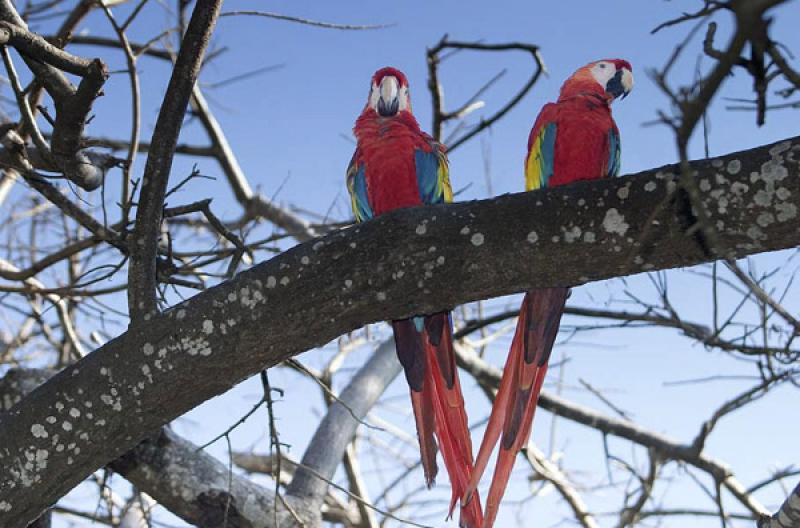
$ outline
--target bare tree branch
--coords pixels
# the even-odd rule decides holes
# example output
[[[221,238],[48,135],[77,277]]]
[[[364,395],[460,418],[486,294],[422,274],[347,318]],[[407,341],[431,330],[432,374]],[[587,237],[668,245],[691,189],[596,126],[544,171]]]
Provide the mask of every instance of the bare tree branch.
[[[152,137],[150,150],[144,172],[131,249],[128,296],[132,325],[141,322],[146,314],[156,313],[158,309],[156,302],[158,242],[162,217],[162,211],[175,149],[187,106],[221,7],[222,0],[199,0],[195,6],[176,61]]]

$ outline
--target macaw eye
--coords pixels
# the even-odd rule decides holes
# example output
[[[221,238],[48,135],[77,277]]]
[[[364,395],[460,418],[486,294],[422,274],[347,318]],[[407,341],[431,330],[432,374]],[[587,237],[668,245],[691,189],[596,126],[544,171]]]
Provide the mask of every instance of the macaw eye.
[[[602,69],[606,68],[606,64],[605,63],[601,63],[600,62],[599,67]]]

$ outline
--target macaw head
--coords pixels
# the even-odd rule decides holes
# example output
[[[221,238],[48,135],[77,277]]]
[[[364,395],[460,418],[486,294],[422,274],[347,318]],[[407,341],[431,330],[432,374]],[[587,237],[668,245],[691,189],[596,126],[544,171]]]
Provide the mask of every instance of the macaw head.
[[[619,97],[625,98],[633,88],[634,80],[630,63],[621,59],[606,59],[590,63],[577,70],[564,84],[561,89],[561,98],[570,97],[582,93],[593,93],[602,95],[609,103]]]
[[[411,105],[407,77],[400,71],[391,67],[385,67],[375,72],[371,81],[371,85],[367,107],[373,110],[383,117],[391,117],[405,111],[411,112]]]

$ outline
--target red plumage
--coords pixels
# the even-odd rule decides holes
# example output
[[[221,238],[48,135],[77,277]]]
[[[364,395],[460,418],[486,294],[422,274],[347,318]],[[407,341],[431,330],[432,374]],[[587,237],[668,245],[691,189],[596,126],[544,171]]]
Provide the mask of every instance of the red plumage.
[[[381,117],[372,108],[366,108],[357,120],[354,129],[358,142],[358,148],[356,154],[356,163],[364,167],[369,201],[375,216],[397,208],[414,206],[422,204],[418,186],[415,164],[415,150],[420,149],[426,152],[432,152],[431,138],[421,130],[414,116],[409,112],[401,112],[391,120]]]
[[[554,171],[548,183],[549,187],[605,177],[609,154],[609,130],[618,131],[611,114],[610,109],[605,101],[583,95],[561,96],[558,103],[549,103],[544,106],[529,136],[528,146],[529,152],[542,123],[551,122],[557,124],[558,138],[554,146]]]

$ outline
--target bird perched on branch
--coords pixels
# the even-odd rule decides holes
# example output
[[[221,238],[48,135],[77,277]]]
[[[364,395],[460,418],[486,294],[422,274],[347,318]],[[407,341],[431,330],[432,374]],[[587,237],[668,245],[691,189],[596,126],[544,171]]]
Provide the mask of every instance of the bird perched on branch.
[[[356,221],[360,222],[398,208],[453,201],[445,147],[421,130],[411,110],[408,81],[405,75],[397,69],[387,67],[379,70],[372,77],[368,101],[354,127],[357,146],[347,171],[347,184]],[[427,485],[431,486],[437,473],[437,440],[451,483],[452,490],[450,516],[458,500],[462,498],[471,474],[473,461],[471,441],[455,361],[450,312],[441,312],[392,321],[396,350],[409,385],[419,441],[422,464]],[[475,500],[461,508],[460,525],[464,528],[479,528],[482,522],[480,502]]]
[[[620,136],[611,112],[611,103],[619,97],[625,98],[633,87],[632,67],[626,60],[612,59],[593,62],[577,70],[562,86],[557,103],[547,103],[540,112],[530,133],[525,164],[526,191],[581,181],[617,176],[620,166]],[[536,406],[545,376],[551,352],[559,327],[569,289],[564,287],[533,289],[525,295],[503,374],[463,503],[469,504],[496,443],[500,438],[500,449],[487,501],[483,528],[492,528],[517,454],[528,442]]]

